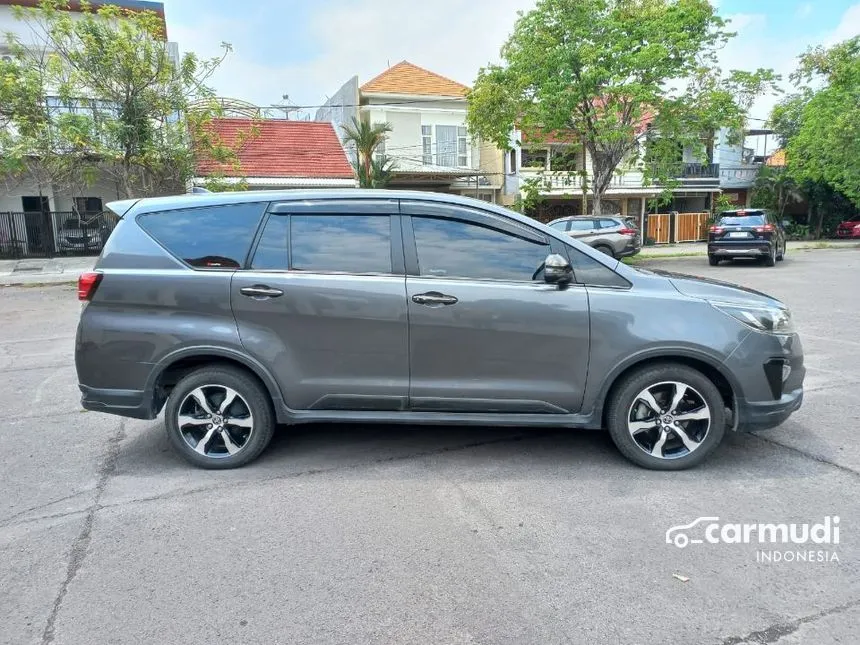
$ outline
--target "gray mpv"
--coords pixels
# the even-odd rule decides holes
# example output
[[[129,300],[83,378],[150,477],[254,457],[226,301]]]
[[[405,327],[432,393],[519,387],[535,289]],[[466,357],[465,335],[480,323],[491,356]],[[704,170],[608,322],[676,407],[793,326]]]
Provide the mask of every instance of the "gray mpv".
[[[607,428],[622,454],[642,467],[671,470],[694,466],[715,450],[727,431],[776,426],[801,405],[804,370],[801,344],[785,306],[766,295],[719,282],[632,268],[529,218],[480,201],[429,192],[342,191],[260,192],[182,196],[114,202],[108,206],[120,219],[93,271],[80,276],[79,297],[84,303],[77,335],[76,364],[85,409],[151,420],[163,410],[169,440],[188,461],[206,468],[229,468],[249,463],[267,447],[277,423],[344,422]]]

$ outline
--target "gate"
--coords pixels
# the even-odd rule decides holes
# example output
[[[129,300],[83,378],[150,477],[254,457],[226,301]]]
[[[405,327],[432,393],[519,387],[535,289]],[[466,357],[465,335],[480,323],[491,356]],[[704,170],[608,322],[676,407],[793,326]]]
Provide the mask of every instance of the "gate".
[[[709,214],[700,212],[701,213],[676,213],[675,242],[684,242],[703,241],[707,240],[707,230]]]
[[[670,240],[670,214],[647,214],[647,237],[653,239],[656,244],[668,244]]]
[[[10,212],[0,213],[0,259],[48,258],[58,255],[98,255],[116,224],[118,219],[113,213],[106,211],[101,213],[81,214],[74,212]]]

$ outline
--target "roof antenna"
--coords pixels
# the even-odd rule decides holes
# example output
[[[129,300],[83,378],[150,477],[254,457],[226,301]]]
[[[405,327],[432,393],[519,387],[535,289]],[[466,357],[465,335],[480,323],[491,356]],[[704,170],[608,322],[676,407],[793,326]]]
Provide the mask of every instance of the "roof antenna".
[[[390,59],[387,59],[387,66],[388,68],[392,67],[390,65]]]

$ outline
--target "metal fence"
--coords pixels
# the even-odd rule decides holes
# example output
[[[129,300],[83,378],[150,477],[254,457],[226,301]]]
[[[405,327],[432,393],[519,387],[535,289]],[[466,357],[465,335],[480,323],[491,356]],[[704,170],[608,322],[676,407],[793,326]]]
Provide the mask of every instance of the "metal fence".
[[[45,211],[47,212],[0,212],[0,259],[12,259],[54,257],[60,255],[98,255],[118,221],[112,212],[91,213],[83,214],[76,212]]]

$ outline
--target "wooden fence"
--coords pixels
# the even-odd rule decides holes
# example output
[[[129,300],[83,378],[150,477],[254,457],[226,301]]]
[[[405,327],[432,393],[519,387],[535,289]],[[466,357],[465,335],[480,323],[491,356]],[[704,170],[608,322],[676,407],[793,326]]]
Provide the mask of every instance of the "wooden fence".
[[[706,211],[696,213],[648,214],[647,237],[653,239],[656,244],[665,244],[679,242],[707,241],[707,234],[709,215]]]

